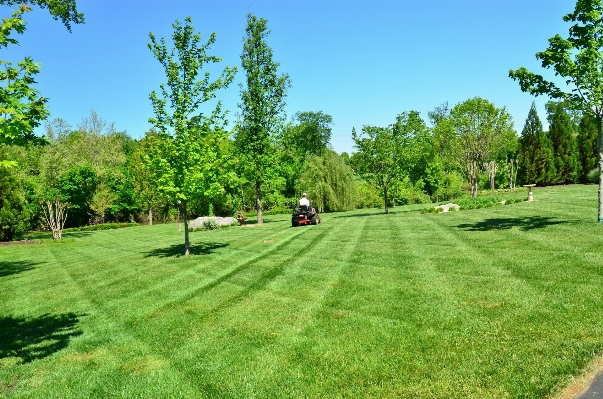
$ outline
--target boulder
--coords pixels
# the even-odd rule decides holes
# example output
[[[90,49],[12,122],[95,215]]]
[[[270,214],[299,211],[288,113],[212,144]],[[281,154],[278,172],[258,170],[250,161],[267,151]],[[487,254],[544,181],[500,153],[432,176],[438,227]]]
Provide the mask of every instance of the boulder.
[[[451,208],[455,210],[455,211],[459,211],[460,210],[460,206],[456,204],[452,203],[449,203],[447,204],[434,207],[437,209],[440,208],[444,210],[441,212],[449,212]]]
[[[229,225],[237,223],[237,219],[233,217],[223,217],[213,216],[211,217],[199,217],[189,222],[189,228],[198,228],[203,227],[203,223],[207,221],[213,220],[219,225]]]

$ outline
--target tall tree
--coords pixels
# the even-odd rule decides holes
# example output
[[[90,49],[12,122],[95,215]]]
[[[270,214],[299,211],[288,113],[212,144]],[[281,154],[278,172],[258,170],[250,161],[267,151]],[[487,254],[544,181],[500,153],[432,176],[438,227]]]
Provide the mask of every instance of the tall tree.
[[[555,175],[553,152],[552,144],[550,140],[543,130],[542,125],[537,113],[535,103],[532,104],[522,132],[520,142],[520,147],[518,159],[518,173],[522,182],[529,184],[545,185],[550,183]]]
[[[530,72],[524,67],[517,70],[509,70],[509,77],[519,81],[521,90],[536,95],[547,95],[553,98],[568,101],[575,107],[583,111],[592,113],[597,121],[598,141],[599,182],[598,203],[598,221],[603,223],[603,154],[603,92],[601,88],[603,84],[603,42],[601,38],[603,34],[603,0],[577,0],[574,12],[568,14],[563,17],[564,21],[573,23],[569,30],[569,35],[567,40],[557,34],[549,40],[549,46],[545,51],[536,53],[536,57],[542,61],[542,68],[548,68],[553,67],[556,76],[564,77],[564,83],[571,88],[570,92],[565,91],[555,83],[545,79],[540,75]]]
[[[328,148],[331,139],[332,131],[331,133],[332,117],[320,111],[316,112],[308,111],[306,112],[297,112],[293,117],[293,121],[298,123],[295,129],[291,129],[293,136],[288,138],[291,140],[287,143],[294,147],[297,151],[303,155],[309,154],[322,156]]]
[[[588,174],[597,167],[597,152],[598,148],[597,137],[597,124],[596,120],[591,113],[583,113],[579,123],[577,140],[578,144],[578,149],[581,167],[579,181],[583,183],[588,182]]]
[[[262,209],[262,186],[266,179],[266,172],[273,158],[272,145],[276,131],[283,121],[286,93],[291,84],[288,74],[279,75],[277,70],[280,64],[274,61],[272,49],[266,44],[266,39],[270,32],[267,28],[267,20],[248,14],[245,32],[243,51],[241,55],[242,65],[246,75],[246,85],[241,84],[240,120],[235,137],[236,144],[245,161],[249,166],[250,180],[254,183],[258,224],[263,224]]]
[[[549,129],[548,136],[551,141],[554,155],[555,175],[553,182],[557,184],[562,184],[575,183],[578,178],[580,167],[579,158],[572,122],[569,114],[565,112],[565,108],[562,102],[547,104],[549,116]]]
[[[34,76],[40,72],[40,64],[34,62],[29,56],[14,66],[12,62],[0,60],[0,65],[3,70],[0,73],[0,145],[10,144],[23,145],[27,143],[40,144],[46,142],[34,134],[34,130],[49,114],[47,106],[47,99],[41,96],[38,90],[31,87],[36,83]],[[55,20],[60,19],[70,32],[71,30],[71,22],[78,24],[84,22],[83,14],[77,11],[75,0],[32,0],[28,1],[6,0],[0,0],[1,4],[10,6],[20,4],[18,9],[14,11],[10,18],[4,18],[0,27],[0,48],[6,48],[10,45],[17,45],[18,41],[10,35],[14,33],[23,34],[26,29],[26,22],[23,18],[23,14],[32,10],[27,3],[48,9]],[[0,160],[0,166],[7,166],[13,164],[9,161]]]
[[[493,104],[482,98],[477,97],[456,105],[450,112],[450,127],[452,135],[450,145],[457,163],[470,185],[472,198],[477,195],[478,183],[478,174],[483,168],[485,163],[491,160],[490,158],[509,145],[514,140],[515,134],[513,130],[511,117],[504,108],[496,108]]]
[[[151,165],[158,178],[157,182],[159,190],[175,202],[180,200],[183,217],[185,237],[184,253],[187,257],[190,252],[187,213],[187,202],[196,197],[205,196],[210,198],[220,193],[223,189],[221,179],[231,176],[222,169],[223,165],[219,142],[227,137],[224,127],[227,123],[226,113],[222,112],[220,100],[209,115],[197,111],[203,103],[215,98],[217,90],[227,87],[232,81],[236,72],[236,68],[225,67],[220,78],[210,83],[208,72],[198,78],[204,64],[222,61],[218,57],[206,54],[210,47],[216,41],[216,34],[212,33],[206,44],[200,45],[201,35],[194,32],[191,18],[186,16],[184,25],[179,20],[173,24],[174,32],[172,36],[174,47],[169,51],[164,39],[157,40],[153,33],[149,34],[151,41],[148,46],[165,70],[168,85],[160,84],[161,94],[159,95],[154,91],[149,95],[156,116],[148,120],[158,129],[157,156],[148,157],[147,162]]]

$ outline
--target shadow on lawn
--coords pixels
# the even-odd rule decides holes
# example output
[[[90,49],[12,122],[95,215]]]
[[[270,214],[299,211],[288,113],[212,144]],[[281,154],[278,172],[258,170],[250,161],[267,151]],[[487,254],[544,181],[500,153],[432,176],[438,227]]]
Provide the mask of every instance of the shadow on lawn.
[[[416,213],[417,211],[416,209],[406,210],[393,210],[390,208],[388,214],[387,213],[386,215],[384,211],[377,213],[359,213],[355,214],[335,215],[331,216],[334,218],[346,218],[361,217],[382,216],[387,216],[389,214],[393,214],[412,213],[412,212]]]
[[[169,257],[179,257],[184,255],[184,244],[176,244],[168,247],[161,248],[155,249],[145,254],[145,257],[158,257],[162,258]],[[191,243],[189,249],[190,255],[208,255],[214,252],[215,249],[222,248],[230,245],[226,243],[208,243],[200,242],[198,243]]]
[[[35,318],[30,318],[6,316],[0,318],[0,358],[13,357],[19,357],[25,363],[44,358],[64,348],[68,345],[71,338],[82,334],[81,330],[77,329],[79,320],[78,315],[71,313],[57,315],[45,314]]]
[[[38,265],[45,263],[43,262],[34,262],[26,260],[22,260],[20,261],[0,261],[0,277],[16,274],[26,271],[34,269]]]
[[[555,220],[555,218],[535,216],[522,218],[498,218],[488,219],[472,224],[462,224],[455,226],[470,231],[479,231],[500,230],[509,229],[516,227],[526,231],[536,229],[542,228],[553,225],[568,223],[568,221],[562,220]]]

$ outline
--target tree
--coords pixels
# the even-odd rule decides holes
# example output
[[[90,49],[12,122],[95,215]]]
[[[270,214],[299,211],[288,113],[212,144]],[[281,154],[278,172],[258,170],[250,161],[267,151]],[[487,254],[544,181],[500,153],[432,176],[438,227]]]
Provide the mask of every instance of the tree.
[[[143,209],[146,209],[149,225],[153,225],[153,207],[159,202],[160,194],[157,187],[157,177],[153,172],[152,166],[145,162],[145,157],[152,159],[156,157],[150,153],[156,149],[154,142],[158,139],[156,131],[151,131],[146,133],[144,138],[140,142],[137,148],[129,159],[128,168],[132,176],[132,184]]]
[[[574,23],[569,30],[569,35],[566,40],[557,34],[549,40],[549,46],[545,51],[536,53],[536,58],[542,61],[542,67],[547,69],[553,67],[556,76],[562,77],[566,85],[571,88],[571,92],[566,92],[553,82],[546,80],[540,75],[530,72],[524,66],[517,70],[509,70],[509,76],[519,82],[522,91],[535,95],[547,95],[553,98],[567,101],[574,107],[593,115],[597,123],[598,139],[599,184],[598,199],[598,221],[603,223],[603,154],[603,92],[601,88],[603,84],[603,42],[601,38],[603,34],[603,0],[578,0],[573,12],[563,16],[564,21]]]
[[[206,71],[202,78],[198,76],[205,64],[220,62],[220,58],[206,53],[216,39],[216,34],[212,33],[205,45],[200,45],[201,35],[194,32],[191,18],[187,17],[184,24],[177,20],[173,25],[174,31],[172,36],[174,47],[169,51],[163,38],[158,41],[152,33],[149,34],[151,41],[148,47],[163,67],[167,78],[167,85],[160,84],[161,96],[154,91],[149,95],[156,116],[148,120],[158,129],[157,151],[146,158],[157,178],[158,190],[174,201],[180,201],[184,223],[185,240],[183,253],[188,257],[190,248],[187,215],[187,202],[196,197],[203,196],[211,198],[223,191],[223,179],[232,178],[232,173],[225,172],[220,143],[227,136],[224,128],[227,123],[226,113],[222,112],[220,100],[209,116],[197,110],[204,103],[215,98],[217,90],[227,87],[232,81],[236,72],[236,68],[225,67],[219,79],[210,82],[210,73]]]
[[[322,156],[328,148],[331,138],[331,134],[332,117],[320,111],[316,112],[307,111],[309,112],[298,112],[293,116],[293,120],[299,124],[289,131],[291,134],[285,138],[286,144],[296,149],[299,154],[304,155],[309,154]]]
[[[597,124],[596,120],[591,113],[584,113],[581,118],[579,123],[577,141],[581,168],[580,169],[580,182],[584,183],[588,182],[588,174],[597,168]]]
[[[350,167],[345,164],[341,156],[331,150],[326,150],[323,156],[313,155],[309,156],[305,165],[305,169],[299,180],[299,191],[307,192],[312,204],[319,212],[330,211],[340,211],[352,209],[355,205],[357,193],[357,189],[353,174]]]
[[[554,155],[555,175],[552,183],[561,184],[575,183],[578,178],[580,168],[579,157],[577,150],[576,141],[573,135],[573,125],[569,116],[565,111],[563,102],[558,102],[551,104],[547,104],[549,115],[549,129],[548,136],[551,141]]]
[[[449,126],[451,135],[450,146],[453,156],[465,177],[470,184],[472,197],[477,196],[478,182],[478,174],[483,169],[483,165],[499,152],[509,145],[515,137],[515,133],[512,128],[512,119],[504,107],[499,109],[486,100],[477,97],[458,104],[451,110],[449,118],[450,122]]]
[[[250,165],[249,172],[254,185],[256,200],[257,218],[258,224],[263,224],[262,209],[262,185],[266,180],[266,172],[273,158],[272,147],[276,130],[283,121],[286,94],[290,84],[290,80],[287,74],[278,75],[277,70],[280,64],[272,60],[272,50],[265,41],[270,32],[267,28],[267,20],[248,14],[243,50],[241,55],[242,65],[246,75],[246,86],[240,85],[241,90],[240,119],[235,138],[236,144],[246,163]]]
[[[36,83],[33,77],[40,71],[40,64],[35,63],[29,56],[15,66],[11,62],[0,60],[0,65],[4,69],[0,73],[0,145],[12,144],[23,145],[28,143],[43,144],[45,141],[34,134],[34,130],[49,114],[47,107],[47,99],[40,96],[39,92],[31,86]],[[0,48],[18,44],[17,40],[11,36],[12,32],[22,35],[26,28],[26,22],[22,19],[23,14],[32,10],[28,3],[48,9],[55,20],[60,19],[70,32],[71,30],[71,22],[78,24],[84,22],[83,14],[77,12],[75,0],[1,0],[0,4],[12,6],[19,3],[19,9],[14,11],[11,17],[3,19],[0,28]],[[0,165],[11,165],[11,162],[0,160]]]
[[[385,213],[389,214],[388,205],[388,190],[392,184],[401,178],[405,170],[405,166],[402,157],[403,138],[397,134],[400,130],[395,130],[390,126],[385,128],[381,127],[375,127],[363,125],[361,136],[357,134],[355,128],[352,131],[352,137],[355,143],[354,146],[358,151],[356,158],[354,162],[357,172],[374,186],[382,191]]]
[[[552,181],[555,174],[552,143],[543,130],[542,125],[537,113],[535,103],[532,103],[521,135],[518,162],[518,172],[520,176],[520,180],[527,184],[545,185]]]

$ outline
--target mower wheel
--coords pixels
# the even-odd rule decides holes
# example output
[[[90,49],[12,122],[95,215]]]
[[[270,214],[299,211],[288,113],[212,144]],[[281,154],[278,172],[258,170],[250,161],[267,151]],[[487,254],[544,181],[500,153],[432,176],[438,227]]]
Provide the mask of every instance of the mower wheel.
[[[311,219],[311,224],[313,225],[317,225],[317,222],[316,215],[313,215]]]

